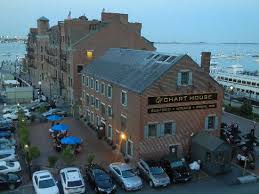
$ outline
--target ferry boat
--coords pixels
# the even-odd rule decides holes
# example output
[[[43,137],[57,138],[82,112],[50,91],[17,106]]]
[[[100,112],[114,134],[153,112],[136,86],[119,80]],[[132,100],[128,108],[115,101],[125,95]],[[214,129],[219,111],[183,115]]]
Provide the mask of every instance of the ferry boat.
[[[243,66],[241,65],[233,65],[226,68],[220,68],[218,64],[214,63],[212,63],[210,69],[210,75],[219,83],[224,87],[225,91],[232,94],[234,96],[232,97],[243,98],[247,98],[253,101],[259,102],[259,76],[257,72],[251,73],[245,72]]]

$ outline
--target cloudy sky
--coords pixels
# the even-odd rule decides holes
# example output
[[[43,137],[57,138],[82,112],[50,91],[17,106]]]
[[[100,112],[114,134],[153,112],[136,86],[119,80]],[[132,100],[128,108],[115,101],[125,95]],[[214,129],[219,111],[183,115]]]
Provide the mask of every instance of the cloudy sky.
[[[100,13],[104,7],[107,12],[120,12],[129,14],[129,20],[133,22],[143,22],[143,35],[153,41],[172,41],[195,42],[199,41],[210,42],[259,42],[259,0],[157,0],[159,1],[151,0],[0,0],[1,10],[0,25],[0,35],[23,36],[27,34],[29,27],[36,27],[36,19],[43,15],[49,18],[52,25],[67,17],[70,8],[72,12],[72,17],[77,17],[84,14],[90,19],[100,19]]]

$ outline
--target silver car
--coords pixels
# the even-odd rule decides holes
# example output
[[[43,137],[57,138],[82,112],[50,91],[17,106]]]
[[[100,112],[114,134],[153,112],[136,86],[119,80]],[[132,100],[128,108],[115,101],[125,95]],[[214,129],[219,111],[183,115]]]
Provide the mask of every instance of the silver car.
[[[140,175],[150,183],[148,184],[152,187],[166,186],[170,184],[170,179],[169,177],[163,169],[157,162],[153,161],[148,161],[140,160],[137,164]]]
[[[120,185],[124,190],[129,191],[140,190],[142,187],[143,186],[142,181],[140,177],[136,175],[135,170],[127,164],[118,162],[119,163],[113,163],[109,165],[109,171],[111,175]]]

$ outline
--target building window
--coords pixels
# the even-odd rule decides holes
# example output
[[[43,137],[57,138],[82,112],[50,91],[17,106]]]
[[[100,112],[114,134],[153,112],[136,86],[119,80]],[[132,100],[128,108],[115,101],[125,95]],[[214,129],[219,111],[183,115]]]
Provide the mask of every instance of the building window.
[[[89,77],[87,75],[86,80],[86,87],[89,87]]]
[[[107,87],[107,97],[111,99],[112,97],[112,87],[113,86],[109,85]]]
[[[92,94],[91,99],[91,106],[94,106],[95,104],[94,96]]]
[[[111,140],[112,140],[113,130],[112,131],[112,126],[110,125],[108,125],[108,130],[107,137]]]
[[[97,79],[95,82],[95,88],[96,92],[99,92],[99,81]]]
[[[133,157],[133,142],[131,140],[127,140],[127,150],[126,148],[127,153],[126,151],[127,155],[128,155],[132,157]]]
[[[109,104],[107,112],[108,116],[108,117],[112,117],[112,108]]]
[[[205,129],[217,129],[218,125],[218,120],[217,116],[213,115],[210,115],[206,117],[205,122]]]
[[[94,124],[94,113],[92,111],[91,114],[90,119],[92,124]]]
[[[121,103],[123,106],[127,106],[127,102],[128,104],[127,99],[127,92],[126,91],[122,91],[121,94]]]
[[[102,116],[105,116],[106,111],[105,110],[105,104],[103,103],[101,103],[101,112]]]
[[[85,83],[85,76],[83,74],[82,79],[82,85],[86,84]]]
[[[94,89],[94,82],[93,78],[91,78],[90,83],[90,88],[93,89]]]
[[[98,109],[99,111],[100,106],[100,102],[98,98],[96,98],[95,101],[95,105],[96,109]]]
[[[126,130],[127,126],[127,120],[126,116],[122,115],[121,116],[121,131],[124,132]]]
[[[81,65],[77,65],[77,73],[81,73],[81,72],[83,68],[83,66]]]
[[[96,116],[96,126],[99,126],[100,122],[99,116],[97,114]]]
[[[183,86],[192,85],[192,72],[188,70],[183,70],[178,73],[177,84],[179,86]]]
[[[148,127],[148,137],[156,137],[157,135],[157,126],[158,128],[157,124],[149,124]]]
[[[86,105],[89,106],[90,105],[90,101],[89,94],[86,94]]]
[[[100,87],[101,93],[103,95],[105,95],[105,85],[102,81],[101,85],[101,89]]]
[[[176,133],[176,123],[174,122],[167,122],[165,123],[164,124],[164,135],[168,134],[173,135],[177,134]]]

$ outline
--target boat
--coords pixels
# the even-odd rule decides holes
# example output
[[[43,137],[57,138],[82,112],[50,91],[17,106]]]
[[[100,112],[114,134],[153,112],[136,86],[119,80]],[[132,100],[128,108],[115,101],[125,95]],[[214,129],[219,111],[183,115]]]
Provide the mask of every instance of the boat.
[[[253,101],[259,102],[259,77],[258,72],[248,72],[244,70],[243,66],[238,64],[236,65],[232,65],[223,69],[217,64],[211,64],[210,71],[210,73],[211,77],[224,87],[225,91],[231,92],[235,97],[240,98],[247,98]]]

